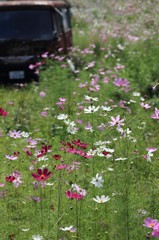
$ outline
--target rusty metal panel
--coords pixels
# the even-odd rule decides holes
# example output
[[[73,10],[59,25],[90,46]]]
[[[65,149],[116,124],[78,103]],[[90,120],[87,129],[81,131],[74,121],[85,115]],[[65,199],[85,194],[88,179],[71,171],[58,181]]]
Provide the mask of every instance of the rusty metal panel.
[[[16,0],[17,1],[11,0],[13,1],[0,1],[0,7],[4,7],[17,6],[42,6],[46,7],[44,6],[57,7],[68,6],[69,4],[64,1],[51,1],[45,0],[47,1],[41,0],[42,1],[31,0],[33,1],[27,0],[29,1],[19,0],[20,1]]]

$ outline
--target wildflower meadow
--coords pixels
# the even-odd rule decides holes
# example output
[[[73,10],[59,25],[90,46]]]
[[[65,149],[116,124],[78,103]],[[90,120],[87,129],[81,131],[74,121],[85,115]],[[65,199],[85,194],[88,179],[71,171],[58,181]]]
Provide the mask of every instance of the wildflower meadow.
[[[78,4],[72,0],[72,17],[73,39],[74,45],[67,56],[56,53],[44,53],[37,64],[32,66],[39,76],[39,82],[24,83],[12,85],[0,85],[0,100],[0,206],[1,217],[0,240],[68,240],[72,239],[81,240],[136,240],[155,239],[159,238],[159,137],[159,90],[158,86],[159,74],[159,20],[157,15],[159,11],[159,1],[110,1],[90,1],[86,3],[81,0]]]

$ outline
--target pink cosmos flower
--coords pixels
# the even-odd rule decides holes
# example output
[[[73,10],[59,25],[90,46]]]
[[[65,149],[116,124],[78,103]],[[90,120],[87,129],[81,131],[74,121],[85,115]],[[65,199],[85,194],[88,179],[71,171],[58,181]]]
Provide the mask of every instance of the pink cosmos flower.
[[[66,191],[65,193],[67,197],[67,198],[80,200],[84,198],[84,195],[76,193],[77,192]]]
[[[125,66],[123,65],[119,65],[114,68],[116,72],[117,71],[121,69],[125,68]]]
[[[91,124],[89,123],[85,126],[85,130],[92,131],[93,131],[93,128]]]
[[[42,65],[42,63],[40,62],[36,62],[38,63],[32,64],[29,65],[29,69],[33,70],[34,69]]]
[[[143,226],[150,228],[154,228],[155,225],[159,223],[158,222],[156,219],[153,219],[149,217],[145,219],[144,222]]]
[[[147,152],[148,151],[154,152],[157,151],[157,148],[146,148]]]
[[[77,184],[72,184],[72,188],[74,192],[75,191],[79,194],[84,195],[82,196],[86,196],[87,193],[85,189],[80,188]]]
[[[6,158],[13,161],[17,159],[18,159],[18,157],[14,155],[5,155]]]
[[[154,224],[152,233],[151,234],[153,237],[158,238],[159,238],[159,222],[155,223],[157,224]],[[152,223],[152,225],[153,225],[153,224]]]
[[[67,166],[67,168],[66,168],[69,173],[70,173],[75,170],[78,170],[79,168],[80,163],[77,163],[75,162],[71,165]]]
[[[22,183],[21,178],[22,177],[16,177],[13,181],[13,183],[16,188],[19,187],[20,184]]]
[[[143,102],[140,104],[142,108],[147,109],[151,108],[151,105],[150,105],[146,103]]]
[[[44,111],[40,112],[40,115],[43,117],[47,117],[48,116],[48,112],[47,111]]]
[[[113,81],[114,85],[115,85],[119,87],[127,87],[129,85],[129,81],[126,79],[118,78],[116,79],[115,79],[114,83]]]
[[[48,52],[44,52],[41,56],[43,58],[47,58],[49,53]]]
[[[27,138],[26,141],[28,142],[29,146],[27,147],[31,148],[35,148],[35,147],[37,144],[37,140],[31,138]]]
[[[19,131],[14,130],[12,131],[10,130],[8,134],[8,136],[16,139],[19,138],[21,138],[21,132]]]
[[[61,164],[55,167],[57,168],[54,169],[59,170],[66,169],[67,167],[67,165],[65,164]]]
[[[19,154],[21,153],[19,152],[14,152],[14,154],[12,155],[5,155],[6,158],[10,160],[14,160],[18,159]]]
[[[112,83],[117,86],[126,92],[127,92],[131,89],[129,89],[129,84],[130,84],[128,80],[127,79],[117,78],[118,79],[114,79],[116,80]]]
[[[45,97],[46,95],[47,94],[43,91],[42,91],[39,93],[40,97]]]
[[[155,112],[151,115],[151,118],[159,120],[159,109],[155,108]]]
[[[31,199],[36,202],[40,202],[42,200],[40,199],[42,198],[33,196]]]
[[[21,175],[19,171],[14,171],[12,174],[6,177],[6,181],[8,182],[12,182],[13,184],[16,188],[20,186],[19,185],[22,183],[21,179]]]
[[[115,118],[116,117],[111,117],[111,120],[113,121],[109,122],[111,126],[115,126],[120,127],[124,125],[123,121],[124,123],[125,120],[124,119],[120,119],[120,115],[119,115]]]

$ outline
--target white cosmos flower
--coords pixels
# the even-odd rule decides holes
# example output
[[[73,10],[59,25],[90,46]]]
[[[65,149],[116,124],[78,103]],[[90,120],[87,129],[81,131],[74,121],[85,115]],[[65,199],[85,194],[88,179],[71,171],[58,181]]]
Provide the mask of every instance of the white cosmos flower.
[[[75,67],[71,59],[67,59],[67,62],[69,66],[71,71],[74,72],[75,72]]]
[[[53,183],[46,183],[47,186],[53,186],[55,184]]]
[[[138,97],[142,94],[139,92],[133,92],[133,96]]]
[[[71,119],[66,119],[68,120],[64,120],[64,123],[67,125],[74,127],[76,125],[75,122],[71,121],[69,120]]]
[[[91,149],[86,153],[89,155],[94,156],[96,154],[96,150]]]
[[[153,150],[149,150],[147,153],[146,158],[148,162],[151,162],[151,157],[155,156],[153,154],[154,151]]]
[[[71,134],[76,134],[78,132],[78,128],[74,126],[68,126],[67,128],[67,132]]]
[[[93,106],[89,106],[89,107],[84,109],[84,112],[87,113],[93,113],[98,111],[100,107],[99,106],[97,107]]]
[[[58,120],[64,120],[68,118],[68,115],[66,114],[59,114],[57,117]]]
[[[75,228],[72,226],[68,227],[62,228],[59,229],[63,231],[76,232],[76,228]]]
[[[114,171],[114,169],[112,168],[107,168],[108,171]]]
[[[103,145],[110,144],[112,142],[110,141],[97,141],[99,142],[95,142],[94,145]]]
[[[93,97],[95,98],[85,95],[85,100],[92,101],[98,101],[98,98],[97,97]]]
[[[101,204],[109,201],[110,199],[110,197],[108,196],[102,195],[101,197],[97,196],[95,197],[97,198],[93,198],[94,201]]]
[[[115,161],[123,161],[128,159],[126,158],[118,157],[120,158],[116,158]]]
[[[43,240],[43,237],[38,234],[39,235],[33,235],[32,238],[34,240]]]
[[[94,186],[100,188],[103,187],[103,184],[102,184],[104,181],[102,177],[102,176],[97,173],[96,176],[97,177],[93,177],[91,183],[94,185],[96,185]]]
[[[102,146],[101,146],[95,150],[97,150],[97,155],[101,157],[105,157],[108,158],[112,157],[112,153],[114,152],[114,149],[112,149]]]
[[[112,108],[105,106],[101,106],[101,109],[104,111],[112,111]]]
[[[25,138],[28,138],[30,134],[31,133],[26,132],[22,131],[24,132],[21,132],[21,136]]]
[[[47,161],[48,159],[48,157],[46,156],[41,156],[43,157],[39,157],[38,160],[39,161]]]

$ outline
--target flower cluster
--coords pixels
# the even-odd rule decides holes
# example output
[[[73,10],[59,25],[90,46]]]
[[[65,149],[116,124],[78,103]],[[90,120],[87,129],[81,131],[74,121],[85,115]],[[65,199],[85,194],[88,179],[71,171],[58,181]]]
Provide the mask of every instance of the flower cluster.
[[[6,111],[2,108],[0,108],[0,116],[4,116],[4,117],[8,115],[8,112]]]
[[[149,217],[145,219],[144,222],[143,226],[147,227],[152,229],[151,235],[153,236],[151,237],[159,238],[159,224],[158,220],[150,218],[151,217]]]

